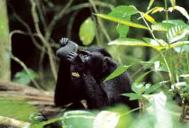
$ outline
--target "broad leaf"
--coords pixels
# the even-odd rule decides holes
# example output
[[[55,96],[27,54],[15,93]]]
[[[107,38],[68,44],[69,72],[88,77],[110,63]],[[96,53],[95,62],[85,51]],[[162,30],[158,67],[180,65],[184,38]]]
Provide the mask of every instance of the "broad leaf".
[[[119,34],[119,38],[123,38],[127,37],[127,35],[129,31],[129,27],[125,25],[119,24],[118,24],[116,28],[116,29]]]
[[[112,79],[124,73],[125,71],[126,73],[126,70],[131,66],[124,66],[126,65],[117,67],[117,69],[106,78],[105,81],[111,80]]]
[[[30,69],[28,69],[28,72],[24,70],[21,71],[16,73],[13,80],[14,82],[19,83],[23,85],[25,85],[29,84],[32,80],[37,78],[38,74],[37,76],[37,73]]]
[[[156,22],[154,18],[148,14],[146,13],[141,12],[141,15],[149,22],[153,24],[157,23]]]
[[[152,85],[148,88],[145,89],[145,94],[150,94],[158,90],[162,85],[158,83],[159,84]]]
[[[174,26],[173,24],[169,23],[158,23],[154,24],[151,26],[152,30],[157,31],[168,31],[168,29]]]
[[[0,115],[3,116],[12,118],[24,121],[28,121],[29,118],[31,113],[33,113],[37,112],[37,109],[31,105],[26,102],[26,101],[21,98],[15,97],[5,97],[1,96],[0,99]]]
[[[167,38],[170,44],[171,43],[184,39],[189,33],[189,30],[186,25],[182,26],[184,25],[180,25],[173,27],[168,30],[167,34]]]
[[[174,25],[188,25],[182,20],[165,20],[161,22],[164,23],[168,23]]]
[[[142,83],[142,82],[147,75],[153,71],[149,71],[147,72],[146,72],[141,75],[137,78],[135,79],[134,83],[138,83],[136,84],[141,83]]]
[[[143,82],[139,82],[141,83],[134,82],[131,87],[132,87],[132,90],[137,94],[142,95],[144,93],[145,89],[145,83]]]
[[[138,11],[134,6],[119,6],[115,8],[114,8],[108,15],[113,17],[125,20],[130,21],[130,17],[135,14],[139,12]],[[129,27],[125,25],[119,24],[118,24],[116,28],[117,32],[119,33],[119,37],[122,38],[127,37],[128,31],[129,31]]]
[[[149,108],[146,110],[149,110],[150,114],[154,115],[154,119],[156,119],[156,124],[155,122],[154,128],[174,128],[174,127],[176,128],[173,123],[172,119],[171,114],[168,110],[167,105],[168,98],[167,97],[164,93],[165,92],[159,92],[159,93],[151,95],[148,98],[147,96],[149,103],[150,101]],[[162,122],[166,122],[166,126],[165,123]]]
[[[159,51],[168,47],[166,43],[161,40],[160,39],[158,43],[156,40],[155,40],[148,38],[139,39],[129,38],[121,38],[123,39],[119,39],[109,42],[109,45],[123,45],[128,46],[143,47],[150,47],[158,51]],[[161,42],[161,46],[160,44]]]
[[[87,45],[91,44],[95,36],[96,29],[95,24],[90,17],[88,18],[84,21],[80,27],[79,34],[80,40],[84,43],[82,44]]]
[[[120,114],[115,112],[107,111],[102,111],[100,112],[99,112],[95,118],[93,123],[93,127],[91,128],[117,128],[117,126],[119,122],[120,118]]]
[[[146,26],[139,24],[129,21],[118,18],[113,17],[108,15],[102,14],[96,14],[96,16],[97,16],[104,19],[117,23],[126,25],[131,27],[143,29],[148,30],[148,28]]]
[[[137,100],[142,98],[142,95],[135,93],[125,93],[121,95],[129,97],[129,100]]]
[[[175,51],[179,53],[184,51],[189,53],[189,41],[179,41],[170,45],[174,48]]]
[[[129,16],[129,17],[133,15],[138,13],[138,9],[137,11],[136,7],[132,6],[120,6],[113,8],[113,9],[108,15],[113,17],[123,19]]]
[[[64,113],[63,118],[63,123],[65,128],[91,128],[93,127],[93,123],[95,116],[95,114],[91,112],[79,110],[75,110],[77,111],[69,111]]]

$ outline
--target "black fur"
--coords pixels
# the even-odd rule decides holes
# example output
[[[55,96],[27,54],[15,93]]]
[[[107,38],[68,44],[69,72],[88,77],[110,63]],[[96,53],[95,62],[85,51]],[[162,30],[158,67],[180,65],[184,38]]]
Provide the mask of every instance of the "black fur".
[[[78,50],[78,45],[68,44],[73,42],[67,40],[67,43],[63,42],[61,43],[67,44],[57,50],[57,54],[60,58],[60,64],[55,92],[55,97],[54,101],[56,106],[64,106],[67,104],[72,103],[72,108],[76,108],[79,109],[83,107],[80,101],[86,99],[88,108],[100,108],[120,103],[127,104],[130,108],[134,108],[138,107],[138,101],[129,101],[128,97],[121,96],[121,93],[132,92],[130,85],[131,85],[127,72],[114,79],[106,82],[102,81],[117,68],[117,64],[112,60],[111,56],[105,49],[97,47],[91,47],[86,50],[82,51]],[[76,77],[73,73],[77,74]]]

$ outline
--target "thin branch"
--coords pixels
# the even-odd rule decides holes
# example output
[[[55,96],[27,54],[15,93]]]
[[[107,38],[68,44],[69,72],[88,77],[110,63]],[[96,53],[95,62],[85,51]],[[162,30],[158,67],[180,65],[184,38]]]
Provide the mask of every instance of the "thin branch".
[[[47,50],[48,55],[51,69],[54,79],[55,81],[57,77],[56,71],[55,64],[53,57],[53,52],[51,48],[51,47],[46,39],[47,38],[43,38],[45,37],[43,36],[39,27],[39,23],[38,25],[39,21],[38,16],[36,10],[36,2],[35,4],[34,0],[30,0],[32,6],[31,11],[34,22],[34,25],[38,36],[41,41]]]
[[[68,38],[71,38],[72,33],[72,29],[76,16],[78,12],[76,12],[72,14],[69,20],[69,22],[67,26],[67,34],[66,34]]]
[[[37,48],[40,50],[42,49],[42,46],[40,45],[39,44],[34,37],[31,29],[27,23],[23,20],[15,13],[14,14],[15,18],[25,27],[28,33],[28,34],[30,37],[32,41],[36,47]]]
[[[45,39],[48,40],[49,40],[50,37],[53,29],[57,22],[57,21],[61,19],[64,14],[65,14],[66,10],[68,10],[69,6],[70,7],[74,0],[69,0],[69,1],[66,5],[58,14],[54,16],[53,20],[51,21],[47,28],[47,30],[45,34]]]
[[[84,3],[77,5],[73,5],[75,6],[70,7],[73,1],[70,0],[68,4],[67,2],[67,5],[55,16],[54,17],[50,24],[49,25],[47,32],[45,35],[46,35],[45,38],[48,39],[49,39],[50,35],[51,37],[52,30],[57,23],[63,16],[63,15],[71,13],[71,12],[79,10],[83,8],[88,8],[93,7],[90,3],[86,2],[88,3]],[[110,4],[104,2],[96,1],[93,3],[97,6],[105,7],[108,8],[112,9],[114,6]]]
[[[70,9],[66,11],[66,14],[70,13],[74,11],[79,10],[83,8],[89,8],[94,6],[88,2],[87,3],[83,3],[78,5],[75,5],[69,8]],[[93,3],[97,6],[104,7],[112,9],[114,6],[110,4],[98,1],[93,1]]]
[[[36,6],[39,13],[39,17],[42,23],[44,29],[48,27],[47,26],[46,21],[42,10],[42,6],[41,3],[43,3],[39,0],[35,0],[37,6]]]
[[[111,39],[106,30],[100,18],[97,17],[97,21],[100,26],[100,27],[108,42],[112,40]],[[92,5],[95,12],[96,13],[98,13],[98,11],[95,4],[93,0],[89,0],[89,1]]]
[[[33,79],[27,66],[19,59],[12,54],[11,53],[11,58],[23,67],[23,68],[26,72],[30,78],[32,82],[36,88],[41,89],[41,88],[37,82]]]

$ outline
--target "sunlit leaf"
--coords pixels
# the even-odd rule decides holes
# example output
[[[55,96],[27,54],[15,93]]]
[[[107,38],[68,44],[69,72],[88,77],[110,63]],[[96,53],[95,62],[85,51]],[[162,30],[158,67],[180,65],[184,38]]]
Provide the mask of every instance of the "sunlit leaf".
[[[137,94],[142,95],[145,91],[145,83],[144,82],[140,82],[136,83],[138,82],[133,82],[132,86],[131,86],[133,91]]]
[[[170,47],[174,48],[186,45],[189,45],[189,41],[179,41],[170,45],[172,46]]]
[[[118,104],[120,105],[114,105],[113,107],[109,107],[106,109],[110,112],[116,113],[119,115],[115,116],[112,116],[114,120],[116,121],[116,120],[119,116],[119,121],[116,126],[116,128],[125,128],[129,127],[132,123],[133,121],[132,114],[128,107],[124,105]],[[112,119],[108,121],[108,116],[107,114],[106,121],[106,122],[110,122],[107,124],[111,124],[112,123],[112,127],[114,123],[115,124],[115,122],[113,123],[112,121],[111,123]],[[109,128],[113,128],[111,127],[106,127]],[[100,127],[103,128],[105,127]]]
[[[152,12],[150,13],[154,14],[158,12],[161,12],[165,10],[163,7],[156,7],[152,8],[149,12]]]
[[[165,20],[161,22],[164,23],[168,23],[176,26],[177,25],[188,25],[182,20]]]
[[[167,44],[161,40],[160,39],[158,43],[156,40],[155,40],[148,38],[139,39],[129,38],[121,38],[123,39],[119,39],[109,42],[109,45],[123,45],[128,46],[143,47],[150,47],[158,51],[159,51],[166,48],[167,46]],[[160,44],[161,42],[161,46]]]
[[[170,44],[171,43],[184,39],[188,34],[189,36],[189,30],[187,26],[186,25],[182,26],[184,25],[180,25],[172,27],[168,30],[167,34],[167,38]]]
[[[180,6],[173,6],[175,7],[171,7],[168,9],[171,13],[173,10],[177,10],[178,11],[189,21],[189,15],[185,8],[184,8]]]
[[[147,10],[149,10],[153,4],[155,0],[150,0],[149,4],[147,8]]]
[[[145,94],[149,94],[153,93],[159,89],[162,85],[158,83],[158,84],[151,85],[150,87],[145,89]]]
[[[176,4],[176,0],[170,0],[172,6],[174,7]]]
[[[151,105],[148,110],[152,110],[148,113],[152,113],[150,114],[154,115],[155,119],[157,120],[155,124],[155,128],[173,128],[173,124],[172,120],[171,115],[167,110],[167,105],[166,107],[167,102],[167,98],[165,94],[163,92],[159,92],[161,93],[151,95],[149,98],[148,98]],[[166,122],[167,123],[162,123],[162,122]]]
[[[152,30],[157,31],[169,31],[167,30],[175,25],[168,23],[157,23],[152,25],[151,26]]]
[[[185,52],[189,53],[189,41],[180,41],[172,44],[171,45],[177,53]]]
[[[180,77],[187,78],[189,78],[189,74],[181,74]]]
[[[96,28],[95,24],[90,17],[88,18],[84,21],[80,27],[79,34],[80,39],[84,45],[88,45],[91,44],[95,36]]]
[[[129,100],[137,100],[142,98],[142,95],[141,95],[137,93],[125,93],[121,95],[129,97]]]
[[[118,6],[112,9],[112,10],[108,15],[113,17],[123,19],[121,18],[125,19],[124,18],[138,13],[138,11],[135,6],[131,6],[121,5],[122,6]]]
[[[125,20],[124,20],[110,16],[103,14],[96,14],[96,16],[97,16],[104,19],[117,23],[126,25],[131,27],[144,29],[147,30],[149,29],[146,27],[146,26],[129,21]]]
[[[137,11],[136,7],[132,6],[128,6],[120,5],[122,6],[118,6],[112,9],[112,11],[107,15],[124,20],[130,21],[130,17],[135,14],[138,13],[138,9]],[[129,31],[129,27],[125,25],[121,24],[118,24],[116,28],[116,29],[119,34],[119,36],[120,38],[127,37],[128,31]]]
[[[154,18],[146,13],[142,13],[143,17],[149,22],[153,24],[157,23],[156,22]]]
[[[110,80],[122,74],[127,71],[127,69],[131,66],[124,66],[126,65],[117,67],[115,71],[108,76],[105,80],[106,81]]]
[[[0,97],[0,115],[3,116],[12,118],[25,121],[28,121],[29,117],[31,113],[37,112],[37,109],[31,105],[26,102],[25,100],[17,98],[11,97]]]
[[[118,124],[120,117],[119,113],[112,112],[108,111],[100,111],[102,112],[98,113],[94,120],[93,127],[94,128],[116,128]]]
[[[63,117],[63,121],[64,127],[71,128],[91,128],[93,127],[93,123],[95,116],[95,114],[91,112],[87,111],[77,110],[73,111],[69,111],[64,113]]]

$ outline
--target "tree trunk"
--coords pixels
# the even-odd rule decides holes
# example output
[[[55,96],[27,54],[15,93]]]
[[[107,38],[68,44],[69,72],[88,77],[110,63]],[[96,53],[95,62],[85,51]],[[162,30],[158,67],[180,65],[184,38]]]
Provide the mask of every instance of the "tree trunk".
[[[0,0],[0,80],[3,81],[9,81],[10,79],[10,59],[11,45],[9,41],[9,33],[8,20],[7,11],[6,0]]]

